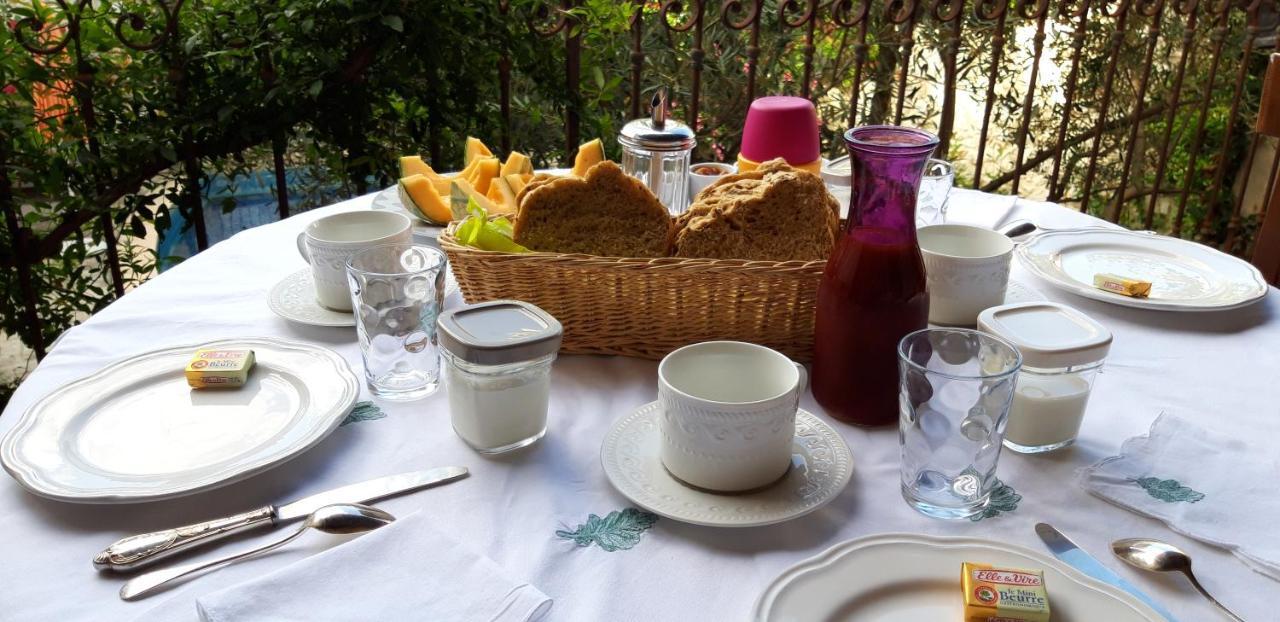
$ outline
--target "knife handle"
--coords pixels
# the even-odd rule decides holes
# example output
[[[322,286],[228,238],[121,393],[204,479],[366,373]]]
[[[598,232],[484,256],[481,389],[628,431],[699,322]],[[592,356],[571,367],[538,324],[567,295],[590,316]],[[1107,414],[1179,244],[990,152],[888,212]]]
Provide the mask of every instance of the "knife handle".
[[[115,542],[94,557],[93,564],[98,570],[131,571],[170,556],[246,531],[272,524],[275,511],[274,506],[266,506],[248,512],[181,527],[127,537]]]

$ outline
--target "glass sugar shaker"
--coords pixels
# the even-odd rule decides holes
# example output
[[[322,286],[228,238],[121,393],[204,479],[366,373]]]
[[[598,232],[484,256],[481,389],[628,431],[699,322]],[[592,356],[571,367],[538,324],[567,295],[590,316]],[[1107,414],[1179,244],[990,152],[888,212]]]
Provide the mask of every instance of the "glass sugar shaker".
[[[692,150],[696,144],[695,134],[689,126],[677,120],[668,119],[666,90],[664,86],[655,93],[651,103],[651,118],[629,121],[619,133],[618,140],[623,149],[621,167],[628,174],[644,182],[673,216],[686,212],[690,201],[688,193],[689,171]]]

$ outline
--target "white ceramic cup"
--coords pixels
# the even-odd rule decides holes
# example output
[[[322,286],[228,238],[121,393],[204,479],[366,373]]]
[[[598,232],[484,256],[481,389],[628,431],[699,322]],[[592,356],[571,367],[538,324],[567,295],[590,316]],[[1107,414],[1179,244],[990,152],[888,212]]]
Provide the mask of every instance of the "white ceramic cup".
[[[367,210],[340,213],[320,218],[310,223],[297,237],[297,246],[301,255],[311,266],[315,283],[317,300],[322,306],[339,311],[351,311],[352,301],[346,274],[346,263],[354,254],[371,247],[386,244],[412,244],[411,221],[406,215],[391,212]]]
[[[805,369],[780,353],[760,345],[730,341],[715,341],[687,345],[667,355],[659,364],[661,459],[668,472],[689,485],[713,491],[730,492],[749,490],[769,485],[784,476],[790,466],[798,401],[806,379]]]
[[[942,224],[922,227],[918,230],[918,238],[925,265],[930,302],[929,323],[956,326],[972,326],[976,324],[978,314],[988,308],[1003,304],[1007,287],[1014,244],[1007,236],[991,230],[967,225]]]

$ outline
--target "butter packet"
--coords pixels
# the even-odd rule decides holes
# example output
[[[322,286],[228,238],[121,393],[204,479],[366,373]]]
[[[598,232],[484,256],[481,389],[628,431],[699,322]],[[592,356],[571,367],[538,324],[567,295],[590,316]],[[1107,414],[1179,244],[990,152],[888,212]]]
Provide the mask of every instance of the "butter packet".
[[[1099,273],[1094,276],[1093,285],[1097,288],[1126,296],[1145,298],[1149,296],[1152,286],[1151,282],[1113,274]]]
[[[198,349],[185,369],[185,377],[190,387],[197,388],[238,388],[247,382],[249,369],[255,364],[254,352],[249,349]]]
[[[1004,622],[1050,622],[1050,608],[1042,571],[999,568],[987,564],[963,562],[961,582],[964,598],[964,622],[988,622],[995,619]]]

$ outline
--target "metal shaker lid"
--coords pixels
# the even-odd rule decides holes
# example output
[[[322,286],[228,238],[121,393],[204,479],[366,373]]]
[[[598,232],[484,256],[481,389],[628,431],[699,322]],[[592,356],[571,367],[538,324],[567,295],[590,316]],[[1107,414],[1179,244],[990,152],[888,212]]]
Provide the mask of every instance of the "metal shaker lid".
[[[666,90],[664,86],[656,92],[651,102],[651,117],[647,119],[636,119],[626,123],[619,134],[619,142],[625,147],[652,151],[665,152],[688,151],[696,145],[696,137],[694,131],[687,125],[677,120],[666,118]]]

